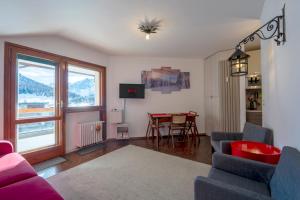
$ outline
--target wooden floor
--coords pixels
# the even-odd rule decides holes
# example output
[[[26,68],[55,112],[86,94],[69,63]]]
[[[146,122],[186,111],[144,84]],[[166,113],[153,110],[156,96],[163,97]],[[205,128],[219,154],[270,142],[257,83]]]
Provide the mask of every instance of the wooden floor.
[[[145,138],[125,140],[110,140],[105,142],[102,147],[90,153],[83,155],[79,155],[76,151],[65,155],[64,157],[67,161],[51,167],[38,171],[39,175],[45,178],[49,177],[76,166],[93,159],[130,144],[138,146],[168,154],[208,164],[211,164],[211,151],[210,138],[207,136],[199,136],[201,137],[192,140],[191,137],[189,142],[175,142],[175,147],[173,150],[171,143],[172,142],[168,143],[166,138],[161,140],[159,148],[157,148],[156,142]]]

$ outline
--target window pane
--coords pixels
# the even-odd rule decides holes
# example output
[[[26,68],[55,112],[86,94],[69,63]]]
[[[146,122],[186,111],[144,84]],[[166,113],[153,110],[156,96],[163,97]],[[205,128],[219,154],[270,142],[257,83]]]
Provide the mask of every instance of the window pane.
[[[57,144],[56,143],[56,125],[55,121],[48,121],[46,122],[31,123],[21,124],[17,125],[17,152],[21,152],[28,151],[40,148],[49,146]]]
[[[100,104],[99,97],[99,93],[100,81],[99,83],[100,74],[98,71],[87,69],[80,67],[72,65],[68,65],[68,107],[74,107],[95,106],[99,106]]]
[[[38,58],[22,55],[18,54],[17,57],[17,119],[44,117],[54,116],[55,112],[55,76],[56,64],[50,61]]]

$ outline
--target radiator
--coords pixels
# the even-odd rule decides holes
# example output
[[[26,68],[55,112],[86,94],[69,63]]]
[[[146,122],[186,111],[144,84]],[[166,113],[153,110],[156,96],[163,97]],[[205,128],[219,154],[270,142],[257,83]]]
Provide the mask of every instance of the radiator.
[[[78,147],[82,147],[100,142],[104,139],[102,139],[103,122],[101,121],[95,121],[97,122],[92,122],[78,123],[77,129],[75,137],[75,145]]]

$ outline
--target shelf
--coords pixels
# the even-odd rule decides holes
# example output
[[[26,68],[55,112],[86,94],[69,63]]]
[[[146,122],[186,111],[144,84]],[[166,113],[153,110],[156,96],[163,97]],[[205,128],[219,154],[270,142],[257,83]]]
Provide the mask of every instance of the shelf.
[[[247,90],[253,90],[262,89],[262,87],[260,86],[250,86],[245,89]]]
[[[258,113],[262,113],[262,110],[246,110],[246,112]]]

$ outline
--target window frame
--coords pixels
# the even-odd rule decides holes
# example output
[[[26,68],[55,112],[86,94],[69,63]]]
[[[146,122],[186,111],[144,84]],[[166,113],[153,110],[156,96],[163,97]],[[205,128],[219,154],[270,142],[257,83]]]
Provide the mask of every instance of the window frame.
[[[7,74],[4,77],[4,105],[6,105],[4,108],[4,139],[8,140],[12,142],[14,146],[16,146],[17,136],[17,132],[16,128],[18,124],[35,123],[45,121],[56,121],[57,124],[56,129],[57,133],[56,138],[56,144],[46,147],[39,148],[32,151],[27,151],[20,153],[31,163],[35,163],[55,157],[61,155],[65,154],[64,126],[62,122],[64,117],[62,109],[57,106],[54,116],[39,118],[20,119],[16,119],[17,99],[16,86],[17,88],[17,79],[16,75],[17,71],[17,54],[19,53],[32,56],[51,60],[57,62],[58,66],[56,73],[56,85],[59,87],[63,87],[63,83],[62,79],[59,79],[63,72],[60,64],[61,62],[61,57],[44,51],[40,51],[35,49],[7,42],[5,42],[4,49],[4,74]],[[62,93],[63,90],[60,89],[55,91],[57,99],[56,100],[60,102],[63,98]]]
[[[104,67],[90,63],[74,59],[68,58],[65,62],[65,101],[64,101],[66,106],[64,106],[64,109],[67,113],[80,112],[100,111],[105,109],[105,105],[106,105],[105,101],[106,93],[105,94],[106,87],[105,83],[106,83],[106,73],[105,67]],[[71,65],[85,69],[87,69],[99,72],[99,85],[100,83],[99,90],[99,105],[97,106],[69,107],[68,104],[68,66]]]

